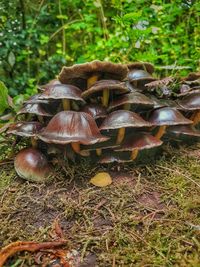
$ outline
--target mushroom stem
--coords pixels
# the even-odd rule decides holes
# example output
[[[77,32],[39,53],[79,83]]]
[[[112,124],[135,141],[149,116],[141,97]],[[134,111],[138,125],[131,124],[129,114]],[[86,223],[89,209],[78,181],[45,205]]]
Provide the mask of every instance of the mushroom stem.
[[[165,133],[167,126],[165,125],[161,126],[160,126],[158,131],[155,135],[155,136],[159,141],[161,138]]]
[[[87,84],[87,89],[91,87],[98,79],[98,75],[95,75],[91,76],[89,79],[88,77]]]
[[[108,106],[109,98],[109,90],[108,89],[104,89],[103,92],[102,105],[106,107]]]
[[[134,160],[136,159],[139,151],[140,150],[136,149],[132,151],[131,155],[131,159]]]
[[[68,99],[62,99],[63,109],[66,110],[70,110],[70,100]]]
[[[119,144],[121,144],[122,140],[123,141],[125,133],[125,128],[120,128],[118,131],[116,143]]]
[[[96,148],[96,152],[97,156],[101,156],[102,152],[102,149],[98,148],[97,150]]]
[[[37,148],[37,144],[38,144],[36,139],[33,137],[31,137],[31,144],[33,148]]]
[[[72,142],[71,145],[73,149],[76,153],[80,154],[80,143],[76,142]]]
[[[123,109],[126,110],[130,110],[131,104],[130,103],[126,103],[125,105],[124,103]]]
[[[200,110],[198,110],[194,112],[194,115],[193,113],[190,119],[193,121],[193,126],[197,125],[200,121]]]

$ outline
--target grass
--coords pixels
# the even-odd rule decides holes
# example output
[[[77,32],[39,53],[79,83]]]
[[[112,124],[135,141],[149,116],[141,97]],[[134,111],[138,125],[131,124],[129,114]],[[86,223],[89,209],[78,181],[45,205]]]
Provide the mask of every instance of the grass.
[[[118,170],[111,165],[108,170],[113,178],[113,184],[105,188],[97,188],[89,184],[89,179],[100,170],[107,170],[108,167],[95,165],[85,161],[76,165],[67,163],[58,169],[53,182],[48,184],[35,184],[27,182],[19,178],[14,171],[12,162],[0,165],[0,244],[4,246],[14,241],[23,240],[48,241],[53,221],[58,218],[67,240],[69,249],[76,249],[83,260],[89,255],[93,255],[93,263],[81,266],[95,266],[94,261],[96,261],[96,266],[105,267],[110,266],[114,267],[133,266],[179,266],[196,267],[200,266],[200,150],[200,145],[196,144],[187,148],[175,149],[168,146],[164,146],[164,154],[154,163],[124,165]],[[22,253],[12,258],[7,266],[34,266],[32,254]]]

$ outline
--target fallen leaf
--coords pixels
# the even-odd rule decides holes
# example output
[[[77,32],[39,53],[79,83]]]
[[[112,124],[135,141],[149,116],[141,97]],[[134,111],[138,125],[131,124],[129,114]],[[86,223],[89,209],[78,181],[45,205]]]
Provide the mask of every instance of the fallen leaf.
[[[92,178],[91,177],[90,183],[91,183],[96,186],[100,187],[104,187],[110,185],[112,183],[112,179],[108,173],[106,172],[101,172],[97,174]]]

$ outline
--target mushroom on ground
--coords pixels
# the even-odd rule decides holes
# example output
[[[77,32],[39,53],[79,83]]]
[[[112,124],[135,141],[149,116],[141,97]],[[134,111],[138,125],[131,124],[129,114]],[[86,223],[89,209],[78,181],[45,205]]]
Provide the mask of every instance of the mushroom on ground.
[[[128,88],[126,87],[125,83],[121,82],[117,80],[100,80],[96,82],[89,88],[82,93],[82,97],[85,99],[86,99],[92,96],[90,95],[95,95],[102,94],[102,90],[103,92],[102,101],[102,105],[106,107],[108,106],[110,91],[114,91],[122,93],[124,93],[128,92]]]
[[[105,118],[107,115],[107,111],[105,107],[99,104],[95,104],[91,103],[93,104],[88,104],[83,107],[80,111],[84,112],[90,115],[96,120],[100,118]]]
[[[12,134],[23,137],[29,137],[31,138],[31,142],[33,148],[37,147],[37,142],[36,137],[35,139],[37,133],[41,130],[43,126],[42,125],[40,122],[19,122],[12,124],[9,128],[7,132],[8,134]]]
[[[34,148],[25,148],[18,153],[14,160],[14,166],[17,173],[20,177],[29,181],[38,182],[43,182],[47,181],[50,177],[52,173],[52,170],[49,164],[45,155],[38,150]]]
[[[37,135],[40,139],[47,143],[63,144],[64,145],[70,143],[75,152],[80,153],[80,144],[86,144],[84,145],[94,144],[98,142],[102,142],[108,140],[109,138],[102,135],[101,134],[96,124],[94,119],[88,114],[83,112],[67,111],[62,111],[55,115],[50,121],[46,128],[43,128],[41,132]]]
[[[107,130],[118,129],[118,133],[116,143],[119,144],[123,141],[125,134],[125,128],[131,127],[132,128],[151,127],[152,125],[151,123],[146,121],[140,116],[136,113],[130,111],[124,110],[118,110],[111,113],[107,116],[103,122],[100,127],[100,130]]]
[[[194,122],[193,123],[194,127],[196,125],[200,122],[200,93],[194,93],[186,96],[182,99],[177,101],[180,107],[184,110],[190,111],[194,111],[190,119]]]
[[[122,163],[131,162],[132,160],[130,156],[130,153],[124,152],[117,152],[109,151],[105,151],[105,153],[101,155],[100,160],[99,158],[98,163],[105,164],[113,163],[117,162],[118,163]]]
[[[192,124],[192,121],[184,117],[177,109],[169,107],[163,107],[161,108],[155,109],[150,116],[149,121],[152,125],[157,126],[159,126],[159,131],[156,133],[155,137],[158,139],[160,139],[164,134],[167,126],[178,125],[183,125]]]
[[[84,102],[84,101],[81,96],[81,90],[77,87],[72,85],[64,84],[57,84],[49,87],[42,93],[40,94],[39,99],[44,100],[48,100],[52,99],[57,100],[59,99],[62,100],[64,110],[70,110],[70,100],[72,100]]]
[[[131,159],[134,160],[136,159],[139,150],[148,149],[162,145],[163,142],[159,140],[153,136],[148,133],[142,132],[137,132],[139,133],[135,133],[126,137],[120,147],[118,148],[113,149],[116,151],[131,151]]]
[[[200,137],[200,131],[196,130],[194,126],[190,125],[178,125],[174,126],[171,126],[167,128],[167,132],[172,133],[178,137],[183,135],[186,136],[196,137]]]

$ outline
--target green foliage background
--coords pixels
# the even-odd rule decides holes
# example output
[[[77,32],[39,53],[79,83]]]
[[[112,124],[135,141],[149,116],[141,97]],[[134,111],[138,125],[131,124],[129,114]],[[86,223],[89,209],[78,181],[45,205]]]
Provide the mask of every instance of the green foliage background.
[[[49,0],[0,0],[0,79],[8,86],[11,96],[25,97],[36,92],[36,85],[46,82],[56,76],[63,65],[71,65],[75,63],[80,63],[96,59],[125,63],[131,61],[139,60],[152,62],[158,67],[169,65],[187,66],[182,74],[199,68],[200,42],[200,1],[174,0],[169,1],[159,0],[150,1],[140,0]]]

